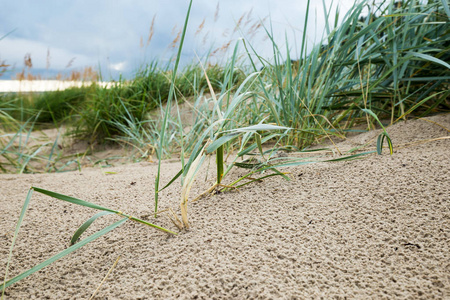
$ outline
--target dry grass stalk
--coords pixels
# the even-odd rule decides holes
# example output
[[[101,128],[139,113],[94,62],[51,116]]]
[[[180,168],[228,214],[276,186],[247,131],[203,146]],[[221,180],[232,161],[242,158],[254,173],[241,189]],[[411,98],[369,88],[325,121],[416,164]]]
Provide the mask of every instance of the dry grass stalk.
[[[258,20],[253,23],[247,32],[247,35],[249,35],[249,39],[253,39],[259,31],[263,26],[268,17],[267,16],[261,20]],[[267,36],[266,34],[265,37]]]
[[[98,81],[98,72],[93,67],[89,66],[84,68],[84,69],[80,71],[76,70],[71,71],[71,73],[67,76],[61,73],[57,74],[54,79],[59,80],[80,81],[78,80],[89,81]],[[43,80],[44,78],[40,75],[33,75],[30,71],[26,72],[24,68],[21,73],[16,73],[13,78],[17,80],[30,80],[28,81],[37,80]],[[0,75],[1,77],[1,72]]]
[[[82,71],[73,70],[70,74],[66,79],[66,80],[75,81],[83,80],[84,81],[97,81],[98,77],[98,74],[93,67],[87,66],[89,67],[85,67]],[[60,78],[63,78],[62,74]]]
[[[180,230],[182,230],[184,228],[183,224],[175,213],[171,208],[168,208],[169,213],[168,216],[169,218],[176,227]]]
[[[252,37],[256,34],[259,29],[260,27],[261,29],[262,23],[259,21],[255,21],[250,27],[247,32],[247,34],[251,36]]]
[[[184,179],[181,194],[181,199],[180,206],[183,224],[186,229],[189,229],[188,216],[187,206],[189,193],[196,176],[198,168],[202,161],[205,156],[204,153],[207,145],[205,145],[198,156],[196,158],[191,164],[187,173]]]
[[[28,79],[26,80],[31,80],[36,79],[28,72],[26,75],[25,69],[31,70],[29,69],[31,69],[33,65],[32,63],[31,54],[29,53],[27,53],[24,58],[24,67],[21,73],[17,73],[16,75],[16,79],[19,80],[23,80]]]
[[[51,56],[50,55],[50,50],[48,47],[47,51],[46,64],[46,69],[49,69],[50,67]]]
[[[22,72],[18,73],[17,72],[14,78],[17,80],[40,80],[43,78],[39,75],[34,75],[30,72],[25,72],[25,69],[23,69]]]
[[[229,29],[225,29],[222,34],[223,37],[228,37],[229,35]]]
[[[202,22],[197,29],[195,33],[195,37],[196,36],[203,30],[206,19],[205,17]]]
[[[231,41],[229,41],[223,45],[221,49],[221,51],[226,52],[228,49],[231,43]]]
[[[27,53],[24,58],[24,64],[26,68],[30,69],[32,66],[31,54],[29,53]]]
[[[79,81],[81,78],[81,73],[78,71],[71,71],[70,75],[69,76],[69,80],[72,81]]]
[[[218,22],[217,21],[219,17],[219,14],[220,6],[218,1],[216,8],[216,10],[214,16],[214,22]]]
[[[27,80],[30,80],[28,81],[39,79],[40,81],[41,77],[40,75],[36,76],[35,76],[30,73],[28,73],[27,76]]]
[[[208,39],[209,35],[210,32],[208,31],[204,36],[202,42],[203,45],[205,45]]]
[[[217,53],[221,53],[225,54],[227,51],[231,43],[231,40],[229,41],[221,46],[221,47],[216,48],[215,50],[211,52],[211,56],[213,56],[217,54]]]
[[[117,264],[120,258],[120,254],[118,257],[103,279],[100,284],[89,299],[89,300],[93,299],[95,295],[101,287]]]
[[[169,48],[176,48],[177,45],[180,40],[182,31],[182,29],[180,29],[177,34],[175,38],[171,43],[169,46]],[[173,28],[176,29],[176,26]]]
[[[233,33],[237,32],[241,25],[244,18],[246,14],[245,12],[244,14],[242,14],[235,26],[235,27],[233,31]]]
[[[24,80],[25,78],[25,71],[23,70],[22,72],[18,73],[17,72],[15,76],[14,79],[19,80]]]
[[[98,72],[93,67],[89,66],[83,69],[83,77],[82,75],[83,80],[88,81],[97,81],[98,79]]]
[[[171,35],[175,35],[175,34],[177,31],[177,25],[175,24],[172,29],[171,31]]]
[[[155,22],[156,14],[155,14],[152,19],[151,25],[150,28],[148,37],[146,45],[146,47],[148,47],[152,38],[154,34],[154,26]]]
[[[244,25],[245,26],[247,26],[252,20],[251,16],[253,11],[253,6],[247,14],[246,21]]]
[[[0,78],[7,70],[7,68],[11,65],[6,64],[6,62],[5,61],[1,61],[0,59]]]
[[[76,58],[77,57],[73,57],[68,63],[66,66],[66,68],[70,68],[75,60]]]

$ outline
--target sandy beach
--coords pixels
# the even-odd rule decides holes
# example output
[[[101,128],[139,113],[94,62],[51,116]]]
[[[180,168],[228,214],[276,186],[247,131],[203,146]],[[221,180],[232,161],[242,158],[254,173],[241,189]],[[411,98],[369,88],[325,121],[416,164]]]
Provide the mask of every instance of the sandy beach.
[[[80,172],[27,175],[0,175],[0,241],[0,273],[3,277],[15,226],[29,188],[35,186],[75,197],[136,216],[180,233],[175,237],[130,220],[113,231],[8,288],[5,299],[89,299],[112,267],[110,273],[95,295],[94,299],[450,299],[450,113],[441,115],[397,123],[387,129],[395,145],[392,157],[385,148],[382,155],[371,154],[362,159],[340,162],[311,164],[282,170],[290,173],[291,181],[276,177],[229,192],[214,195],[189,205],[191,230],[179,232],[166,215],[154,219],[154,180],[158,165],[150,162],[117,166],[108,169],[108,174],[99,168],[85,168]],[[77,228],[97,211],[69,204],[35,192],[20,232],[10,265],[9,278],[17,275],[68,247],[70,239]],[[160,209],[171,207],[179,214],[180,184],[175,184],[160,193]],[[339,149],[349,149],[369,142],[372,150],[379,130],[353,136],[336,144]],[[215,169],[206,165],[191,190],[191,199],[213,185]],[[180,162],[163,162],[162,184],[167,183],[180,169]],[[97,220],[85,234],[83,238],[118,220],[118,216],[110,215]],[[243,172],[235,169],[225,181],[230,181]]]
[[[63,90],[70,88],[88,86],[92,85],[93,81],[74,81],[52,80],[0,80],[0,92],[4,93],[7,92],[45,92]],[[99,86],[105,87],[109,87],[113,84],[110,82],[95,82]]]

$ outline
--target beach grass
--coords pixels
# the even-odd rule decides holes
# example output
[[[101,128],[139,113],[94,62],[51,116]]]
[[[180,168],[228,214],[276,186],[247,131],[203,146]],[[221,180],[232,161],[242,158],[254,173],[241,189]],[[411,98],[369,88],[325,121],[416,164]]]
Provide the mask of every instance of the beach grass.
[[[161,64],[157,59],[139,69],[132,80],[119,80],[110,89],[98,86],[32,95],[2,95],[1,108],[18,121],[23,122],[40,113],[35,125],[70,123],[74,137],[84,139],[89,138],[91,143],[124,142],[138,148],[143,147],[138,151],[145,154],[149,144],[155,147],[156,142],[144,142],[145,137],[158,138],[157,124],[162,117],[158,111],[167,101],[173,83],[173,98],[177,103],[190,102],[197,118],[191,121],[194,132],[189,136],[184,136],[176,116],[172,115],[168,128],[170,132],[163,141],[165,157],[184,149],[189,154],[200,130],[207,128],[205,120],[211,117],[205,109],[205,101],[212,105],[213,99],[198,99],[211,96],[209,84],[214,92],[221,95],[226,93],[226,103],[230,101],[232,93],[253,73],[260,72],[253,82],[247,82],[253,98],[242,109],[246,110],[236,122],[241,123],[248,121],[246,125],[257,124],[262,121],[293,128],[283,141],[286,146],[294,146],[300,150],[325,137],[335,136],[342,137],[346,130],[359,123],[367,122],[367,129],[372,129],[378,123],[361,109],[370,109],[382,120],[390,119],[390,124],[405,119],[410,115],[422,117],[436,112],[449,110],[449,51],[446,7],[442,1],[429,1],[426,6],[407,0],[400,9],[387,0],[377,6],[371,6],[369,16],[363,15],[368,3],[357,3],[344,17],[341,24],[332,24],[332,20],[338,17],[325,9],[324,13],[330,21],[326,27],[323,40],[308,51],[305,38],[301,38],[300,53],[294,57],[290,50],[290,41],[286,40],[283,47],[277,44],[269,26],[261,25],[272,45],[273,55],[272,59],[262,58],[250,41],[236,42],[231,56],[221,65],[208,63],[208,57],[196,60],[175,72],[171,63]],[[303,30],[308,30],[309,11],[307,11]],[[242,53],[248,54],[246,59],[242,58]],[[168,107],[173,110],[173,102]]]
[[[158,60],[142,67],[132,80],[120,80],[108,88],[95,85],[85,88],[33,95],[8,94],[1,95],[0,110],[0,171],[13,173],[38,172],[27,167],[41,150],[24,148],[34,128],[48,124],[58,126],[63,123],[71,127],[71,137],[89,140],[91,144],[109,142],[130,145],[138,150],[140,159],[155,155],[158,163],[153,204],[156,219],[159,214],[159,192],[179,179],[181,183],[180,202],[181,220],[172,209],[170,217],[179,230],[189,229],[188,204],[214,192],[235,189],[272,176],[280,176],[289,181],[289,175],[278,169],[322,161],[337,161],[356,158],[372,153],[381,154],[385,140],[392,155],[394,145],[385,126],[409,118],[450,110],[448,82],[450,77],[449,30],[447,25],[450,14],[446,1],[430,0],[425,4],[411,0],[402,2],[400,8],[392,1],[384,1],[376,6],[364,1],[355,4],[346,14],[340,24],[331,22],[339,17],[337,11],[334,16],[325,6],[324,11],[327,20],[323,40],[309,51],[304,34],[301,40],[299,56],[292,57],[287,39],[284,48],[278,45],[270,27],[260,24],[272,44],[273,57],[269,59],[261,57],[250,39],[235,41],[232,55],[221,65],[208,63],[208,58],[200,59],[179,70],[179,63],[190,14],[191,0],[186,16],[184,26],[176,43],[178,51],[173,64],[161,66]],[[72,239],[74,245],[42,264],[12,279],[5,277],[3,289],[129,220],[140,222],[172,234],[175,232],[138,219],[115,210],[39,188],[33,187],[27,197],[16,229],[15,240],[33,190],[62,200],[103,211],[84,222]],[[326,160],[319,157],[300,158],[276,156],[280,152],[299,152],[324,139],[344,138],[346,133],[356,124],[365,124],[368,130],[378,127],[383,130],[377,139],[377,151],[343,152],[335,148],[340,157]],[[190,198],[190,191],[205,159],[211,155],[215,155],[217,173],[214,185],[196,198]],[[76,244],[79,237],[94,220],[109,213],[120,215],[124,218]],[[167,183],[161,183],[161,162],[175,153],[181,158],[181,171]],[[248,170],[244,175],[228,183],[227,175],[233,167]],[[192,115],[189,121],[182,120],[181,104],[189,105]],[[39,146],[53,147],[49,159],[54,156],[56,142]],[[303,31],[308,29],[309,1]],[[364,17],[364,11],[368,6],[371,13]],[[55,171],[48,168],[43,171]]]

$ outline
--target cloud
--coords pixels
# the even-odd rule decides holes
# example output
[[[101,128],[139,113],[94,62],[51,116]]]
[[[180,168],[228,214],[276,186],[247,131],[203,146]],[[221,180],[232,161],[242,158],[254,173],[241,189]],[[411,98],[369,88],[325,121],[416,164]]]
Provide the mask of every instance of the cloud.
[[[156,0],[135,0],[131,1],[119,0],[100,0],[96,1],[74,0],[67,2],[48,0],[16,0],[3,3],[0,12],[0,36],[13,29],[17,28],[11,35],[0,41],[0,58],[22,67],[24,54],[30,53],[36,67],[46,68],[47,49],[50,49],[51,67],[63,69],[72,58],[76,57],[73,66],[99,65],[112,70],[129,71],[138,69],[142,64],[156,58],[166,61],[175,54],[175,50],[168,47],[184,24],[189,1],[183,0],[160,1]],[[202,56],[229,43],[231,50],[240,37],[250,38],[259,54],[270,58],[272,51],[270,42],[262,29],[259,35],[252,36],[251,29],[260,20],[267,17],[267,29],[273,31],[275,41],[283,48],[287,34],[289,46],[294,55],[298,55],[306,12],[306,1],[290,0],[231,0],[223,1],[197,0],[193,2],[182,58],[186,61],[195,59],[195,54]],[[320,42],[324,26],[324,15],[321,1],[311,1],[310,13],[307,34],[307,43]],[[148,48],[145,47],[149,33],[152,20],[155,15],[154,34]],[[354,0],[335,0],[345,9],[349,8]],[[244,14],[240,30],[234,31],[236,24]],[[226,59],[226,53],[219,52],[216,59]],[[204,20],[204,27],[200,33],[195,34]],[[332,0],[325,0],[327,10]],[[214,17],[219,2],[218,18]],[[142,39],[144,47],[139,47]]]
[[[122,71],[126,70],[127,62],[125,61],[117,63],[111,63],[109,66],[112,70],[117,71]]]
[[[16,68],[21,69],[23,66],[23,60],[26,54],[30,54],[34,68],[43,69],[47,67],[47,59],[49,53],[49,64],[51,68],[58,69],[63,69],[73,60],[72,67],[84,67],[89,65],[93,65],[96,63],[95,59],[86,55],[70,51],[69,49],[53,48],[42,42],[18,38],[11,38],[7,37],[0,41],[1,50],[0,52],[1,58],[9,63],[14,63]]]

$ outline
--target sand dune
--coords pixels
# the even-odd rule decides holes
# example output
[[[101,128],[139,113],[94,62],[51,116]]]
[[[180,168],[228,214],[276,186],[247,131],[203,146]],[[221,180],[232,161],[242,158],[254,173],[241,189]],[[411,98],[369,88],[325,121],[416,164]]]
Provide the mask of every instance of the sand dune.
[[[7,289],[7,299],[88,299],[118,258],[118,263],[99,290],[95,299],[311,299],[450,299],[450,293],[450,134],[450,114],[399,123],[388,128],[395,147],[395,154],[371,155],[359,160],[330,163],[321,163],[287,169],[291,173],[292,181],[275,178],[244,187],[238,191],[219,194],[189,205],[191,230],[174,237],[130,221],[115,230]],[[114,174],[105,175],[102,170],[93,168],[71,173],[27,175],[0,175],[0,204],[2,217],[0,221],[0,272],[3,272],[16,222],[29,187],[35,186],[66,194],[132,214],[173,230],[177,230],[167,217],[152,218],[156,163],[141,163],[111,168]],[[75,229],[96,212],[67,204],[35,192],[18,239],[11,265],[10,276],[14,276],[66,248]],[[180,185],[174,185],[161,192],[160,205],[178,210]],[[214,171],[204,169],[190,193],[194,196],[211,187]],[[342,149],[364,144],[380,132],[374,131],[355,136],[336,145]],[[162,180],[165,184],[180,168],[179,162],[164,162]],[[95,222],[88,235],[119,218],[113,215]],[[237,177],[240,171],[236,170],[227,180]]]

